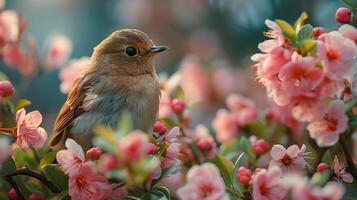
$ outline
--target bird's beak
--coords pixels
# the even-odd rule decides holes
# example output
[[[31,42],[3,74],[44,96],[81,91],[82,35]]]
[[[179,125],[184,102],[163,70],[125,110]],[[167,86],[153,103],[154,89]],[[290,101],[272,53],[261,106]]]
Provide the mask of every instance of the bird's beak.
[[[166,46],[152,46],[152,48],[151,46],[147,52],[147,55],[151,56],[156,55],[156,54],[164,51],[168,49],[168,47]]]

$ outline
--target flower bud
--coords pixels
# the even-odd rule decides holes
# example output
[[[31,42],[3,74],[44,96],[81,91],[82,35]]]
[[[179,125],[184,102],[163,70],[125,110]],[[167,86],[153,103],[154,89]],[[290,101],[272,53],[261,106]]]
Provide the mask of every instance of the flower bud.
[[[321,27],[315,27],[312,32],[312,35],[317,38],[318,37],[322,34],[325,33],[325,29]]]
[[[147,150],[147,154],[152,155],[154,155],[156,153],[157,149],[156,145],[152,143],[149,143],[148,146]]]
[[[29,196],[29,200],[45,200],[45,197],[44,196],[33,193]]]
[[[10,83],[12,82],[6,81],[0,81],[0,96],[3,97],[9,97],[13,95],[15,91],[15,90],[12,84]]]
[[[318,164],[317,168],[317,172],[320,172],[325,171],[330,169],[329,165],[325,163],[321,163],[319,164]]]
[[[244,185],[248,185],[250,182],[252,178],[252,171],[244,167],[240,167],[238,170],[237,175],[236,173],[236,177],[238,181],[238,182]]]
[[[171,106],[174,112],[178,114],[180,114],[184,111],[185,107],[185,102],[183,100],[179,99],[175,99],[172,101],[172,105]]]
[[[337,22],[345,24],[345,23],[349,23],[351,20],[352,13],[350,9],[348,8],[342,7],[336,10],[335,18]]]
[[[197,146],[200,150],[204,151],[208,151],[212,149],[213,145],[213,140],[205,139],[201,139],[197,142]]]
[[[261,139],[258,140],[254,142],[253,141],[252,147],[253,153],[258,156],[264,154],[268,152],[270,148],[270,146],[265,140]]]
[[[163,122],[159,121],[155,122],[153,129],[153,131],[159,133],[160,135],[164,135],[165,134],[167,130],[166,126]]]
[[[103,152],[101,148],[99,147],[94,147],[90,149],[86,152],[86,157],[89,159],[94,160],[98,160],[100,156],[101,156]]]
[[[11,200],[18,200],[19,199],[17,194],[14,188],[13,188],[9,190],[8,193],[8,198]]]
[[[114,169],[118,166],[118,164],[117,160],[115,156],[111,154],[104,154],[101,158],[101,169],[104,173],[107,172],[108,172]]]

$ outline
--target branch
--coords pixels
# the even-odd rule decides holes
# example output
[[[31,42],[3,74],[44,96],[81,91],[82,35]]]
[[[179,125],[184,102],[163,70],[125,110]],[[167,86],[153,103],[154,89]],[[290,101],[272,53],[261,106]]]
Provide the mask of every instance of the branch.
[[[348,171],[351,173],[355,180],[357,180],[357,169],[352,158],[351,154],[349,150],[348,145],[343,134],[342,134],[340,138],[340,143],[342,147],[343,151],[344,152],[348,167]]]
[[[25,200],[25,199],[18,186],[14,180],[13,180],[11,176],[5,176],[4,178],[11,186],[15,191],[19,200]]]
[[[38,180],[48,187],[51,191],[51,192],[55,193],[59,193],[61,192],[52,182],[47,179],[42,175],[39,173],[27,168],[22,168],[24,169],[19,169],[14,172],[10,173],[5,176],[5,178],[11,178],[12,176],[23,175],[32,177]]]

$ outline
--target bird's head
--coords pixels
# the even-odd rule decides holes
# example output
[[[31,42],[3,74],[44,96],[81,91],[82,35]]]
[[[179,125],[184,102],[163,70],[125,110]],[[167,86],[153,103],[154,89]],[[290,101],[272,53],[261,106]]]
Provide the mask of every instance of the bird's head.
[[[127,75],[134,76],[146,74],[151,74],[155,73],[155,70],[153,61],[153,57],[157,54],[166,50],[168,48],[165,46],[155,46],[152,40],[148,36],[148,35],[138,30],[132,29],[122,29],[114,32],[108,37],[104,40],[96,47],[94,49],[93,60],[99,63],[98,66],[107,68],[112,73],[118,73],[122,75]]]

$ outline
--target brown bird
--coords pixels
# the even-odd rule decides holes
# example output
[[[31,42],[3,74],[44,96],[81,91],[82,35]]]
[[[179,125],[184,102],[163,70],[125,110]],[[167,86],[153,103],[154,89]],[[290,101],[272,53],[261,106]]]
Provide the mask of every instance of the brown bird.
[[[93,131],[97,125],[101,124],[116,128],[119,119],[124,111],[130,112],[134,123],[134,128],[149,131],[155,121],[159,103],[160,87],[153,61],[153,57],[158,53],[168,49],[164,46],[155,46],[151,39],[143,32],[133,29],[125,29],[114,32],[96,47],[95,47],[88,67],[81,71],[75,80],[66,101],[62,107],[55,122],[53,133],[49,144],[51,149],[58,150],[64,148],[64,143],[67,138],[72,138],[78,142],[84,149],[89,149],[92,145]]]

